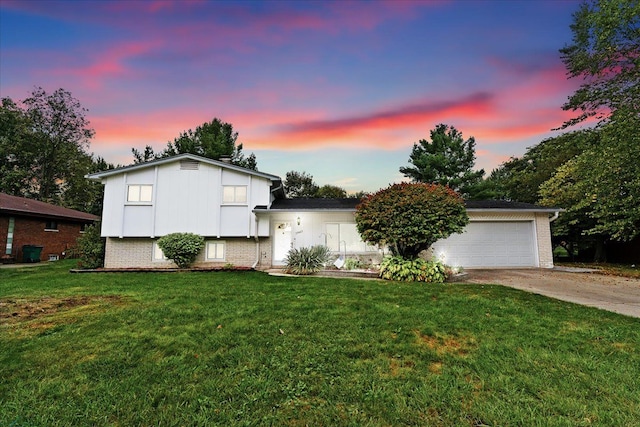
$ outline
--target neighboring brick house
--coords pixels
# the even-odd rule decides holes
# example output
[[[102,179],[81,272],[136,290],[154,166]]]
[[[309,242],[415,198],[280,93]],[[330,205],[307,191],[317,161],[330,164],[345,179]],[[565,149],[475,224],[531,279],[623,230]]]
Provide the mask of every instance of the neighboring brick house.
[[[86,226],[99,219],[98,216],[30,199],[0,193],[0,259],[6,262],[12,260],[23,262],[23,246],[28,245],[42,247],[39,259],[43,261],[63,258],[65,251],[75,246],[76,241]]]

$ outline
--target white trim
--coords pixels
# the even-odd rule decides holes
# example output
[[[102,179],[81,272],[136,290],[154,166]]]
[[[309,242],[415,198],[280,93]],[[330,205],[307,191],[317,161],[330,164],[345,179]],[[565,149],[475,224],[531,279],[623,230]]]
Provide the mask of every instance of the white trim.
[[[155,228],[156,218],[157,204],[158,172],[158,165],[154,169],[154,178],[152,192],[152,199],[154,202],[152,203],[151,224],[151,237],[154,238],[155,236]]]

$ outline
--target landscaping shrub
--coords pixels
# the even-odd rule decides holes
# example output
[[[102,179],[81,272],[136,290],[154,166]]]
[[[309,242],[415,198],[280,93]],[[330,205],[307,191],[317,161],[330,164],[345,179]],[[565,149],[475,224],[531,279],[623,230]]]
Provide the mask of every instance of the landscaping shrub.
[[[308,275],[318,272],[329,260],[330,251],[328,247],[320,245],[315,246],[296,249],[291,249],[288,253],[285,260],[286,264],[286,272],[299,275]]]
[[[104,263],[105,249],[105,240],[101,236],[101,227],[99,222],[86,227],[85,232],[77,239],[76,243],[77,247],[67,253],[67,257],[71,258],[75,253],[79,254],[79,267],[86,269],[91,269],[103,267]]]
[[[362,264],[360,260],[356,258],[348,258],[345,260],[344,269],[347,270],[351,270],[358,269],[362,268]]]
[[[448,269],[443,263],[436,261],[429,261],[419,258],[410,260],[397,256],[385,258],[382,262],[380,268],[380,277],[387,280],[406,281],[416,281],[432,283],[443,283],[448,277]]]
[[[180,268],[188,268],[195,260],[198,254],[204,248],[204,238],[198,235],[191,233],[172,233],[160,238],[157,243],[160,248],[166,257],[174,262]]]
[[[434,243],[455,233],[461,233],[469,221],[463,199],[456,192],[445,186],[422,183],[401,183],[392,185],[364,198],[356,208],[355,218],[358,230],[363,240],[373,245],[387,246],[394,255],[399,255],[409,259],[417,258],[421,251],[426,250]]]

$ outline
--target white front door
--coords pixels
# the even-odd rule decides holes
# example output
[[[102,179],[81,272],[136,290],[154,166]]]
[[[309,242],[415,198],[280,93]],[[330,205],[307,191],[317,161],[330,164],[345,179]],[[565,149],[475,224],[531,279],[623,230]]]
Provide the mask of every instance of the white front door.
[[[288,252],[292,247],[292,228],[290,222],[279,222],[275,224],[274,237],[273,260],[273,265],[284,265],[286,256]]]

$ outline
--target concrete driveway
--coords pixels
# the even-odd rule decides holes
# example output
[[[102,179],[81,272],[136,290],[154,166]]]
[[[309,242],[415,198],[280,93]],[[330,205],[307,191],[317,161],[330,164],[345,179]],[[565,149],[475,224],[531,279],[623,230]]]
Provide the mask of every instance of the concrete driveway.
[[[605,275],[592,272],[583,272],[579,270],[560,268],[550,269],[489,270],[467,270],[468,275],[465,281],[471,283],[490,283],[503,285],[562,300],[602,309],[626,315],[640,318],[640,280],[636,279]]]

